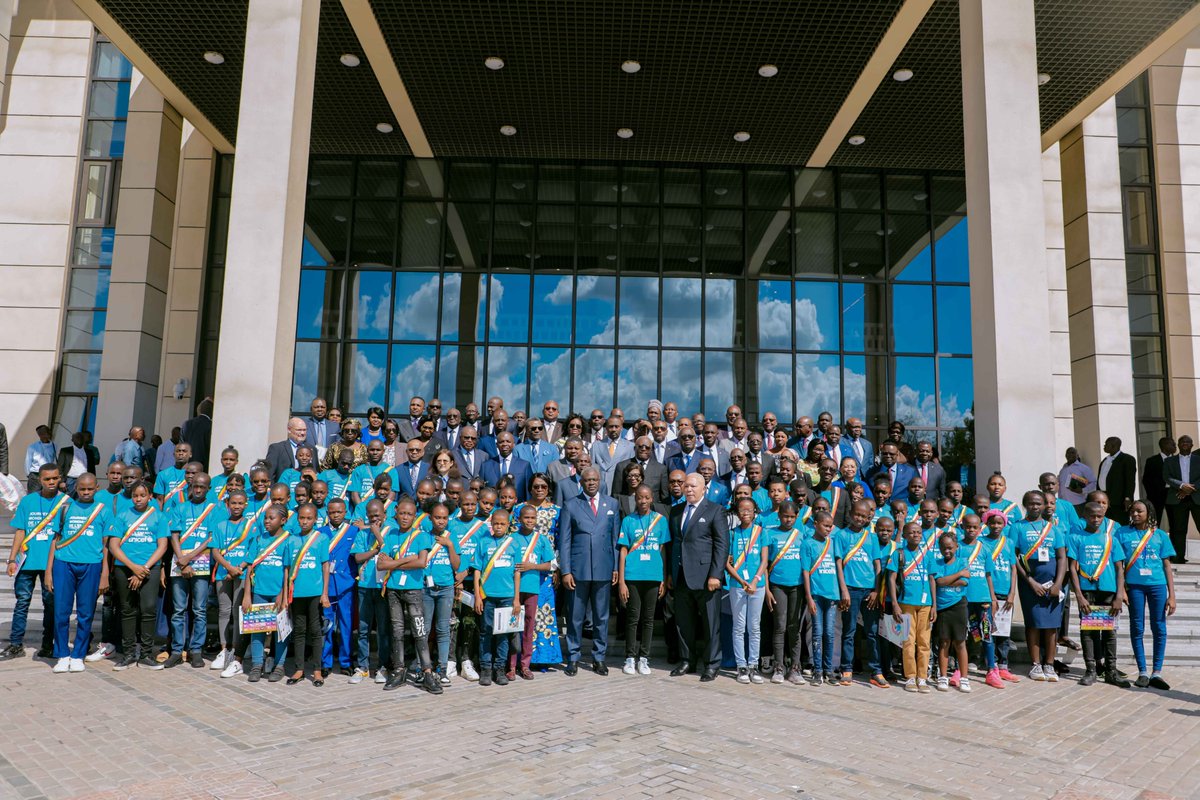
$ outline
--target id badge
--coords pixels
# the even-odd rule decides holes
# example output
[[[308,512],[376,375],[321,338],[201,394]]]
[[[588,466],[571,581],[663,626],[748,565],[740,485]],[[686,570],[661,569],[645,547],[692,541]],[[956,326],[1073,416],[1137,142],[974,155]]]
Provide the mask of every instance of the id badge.
[[[1147,567],[1140,567],[1138,572],[1140,576],[1148,576],[1152,575],[1152,570]]]
[[[652,554],[648,552],[640,553],[639,559],[643,562],[647,562],[652,560]]]
[[[1050,559],[1049,547],[1043,546],[1038,548],[1037,553],[1037,561],[1042,562],[1048,562]]]
[[[748,582],[750,579],[750,574],[748,570],[744,569],[742,572],[743,581],[744,580]]]

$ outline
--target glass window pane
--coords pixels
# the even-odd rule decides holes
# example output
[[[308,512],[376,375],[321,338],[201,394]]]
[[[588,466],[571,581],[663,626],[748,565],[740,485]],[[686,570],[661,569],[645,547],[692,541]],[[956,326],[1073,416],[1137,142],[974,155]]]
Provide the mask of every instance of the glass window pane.
[[[1155,334],[1160,332],[1161,326],[1159,318],[1158,300],[1156,295],[1132,294],[1128,296],[1128,302],[1130,325],[1130,332],[1136,334]]]
[[[211,233],[209,244],[209,264],[213,267],[223,267],[225,263],[231,197],[221,197],[214,202],[212,216],[210,222]],[[308,250],[306,240],[304,252],[302,254],[302,265],[309,263],[304,260]]]
[[[1139,453],[1158,453],[1158,441],[1167,435],[1167,425],[1165,421],[1151,420],[1137,420],[1137,444]]]
[[[743,177],[740,169],[715,168],[706,170],[706,205],[711,206],[741,207],[743,203]]]
[[[793,404],[794,384],[792,379],[793,367],[793,355],[781,353],[760,353],[750,356],[757,362],[753,374],[754,379],[747,384],[751,394],[745,400],[747,407],[742,410],[748,418],[761,419],[764,412],[770,411],[776,414],[777,419],[786,423],[793,418]],[[767,448],[773,447],[772,442]]]
[[[844,402],[844,418],[855,417],[862,419],[868,428],[881,429],[889,422],[889,394],[886,356],[849,356],[843,358]],[[867,434],[870,439],[878,441],[880,436],[872,432]]]
[[[451,203],[446,207],[447,233],[445,240],[444,264],[452,266],[470,269],[486,268],[490,243],[491,215],[491,206],[486,204]],[[428,221],[434,216],[427,213],[429,207],[425,206],[423,210],[414,211],[410,228],[407,210],[404,216],[404,227],[401,235],[408,238],[401,246],[406,260],[409,256],[408,247],[414,235],[423,242],[427,240],[423,237],[435,235],[427,228],[424,234],[417,233],[414,227],[420,223],[433,228],[437,225]]]
[[[387,408],[391,414],[403,414],[407,409],[410,398],[416,394],[424,398],[434,397],[436,360],[436,347],[432,345],[394,345],[392,349],[391,367],[392,371],[391,394]]]
[[[63,350],[102,350],[106,320],[106,311],[69,311],[66,315]]]
[[[492,193],[492,165],[488,163],[465,162],[455,161],[450,165],[450,199],[455,200],[490,200]]]
[[[342,303],[342,286],[343,272],[319,270],[302,270],[301,274],[298,304],[296,337],[301,339],[318,338],[338,338],[340,334],[340,326]]]
[[[84,153],[85,157],[110,158],[123,158],[124,152],[126,121],[94,121],[87,124],[87,132]]]
[[[96,224],[106,222],[108,217],[109,183],[109,174],[112,168],[112,162],[93,162],[85,164],[82,171],[79,204],[77,215],[80,222]]]
[[[575,220],[575,206],[553,205],[539,205],[536,212],[534,255],[535,267],[540,270],[572,269],[574,265]]]
[[[329,399],[332,404],[338,396],[336,391],[337,357],[339,345],[335,343],[297,342],[294,362],[291,407],[297,409],[308,408],[314,397],[321,396]],[[344,403],[344,398],[339,398],[339,402]]]
[[[840,216],[841,259],[843,274],[849,276],[882,277],[883,267],[884,231],[879,214],[855,214],[845,213]]]
[[[1118,139],[1119,145],[1144,145],[1149,143],[1146,109],[1141,107],[1133,108],[1122,108],[1118,105],[1117,113]]]
[[[560,416],[565,420],[569,408],[571,369],[570,350],[566,348],[532,348],[531,364],[530,395],[530,411],[538,414],[546,402],[552,400],[560,405]]]
[[[932,279],[931,248],[927,216],[897,216],[893,215],[888,218],[887,243],[891,278],[896,280],[909,281],[928,281]]]
[[[346,346],[341,385],[342,389],[341,396],[350,414],[363,414],[368,407],[376,406],[384,407],[386,401],[387,379],[387,362],[388,348],[386,344],[350,344]],[[299,408],[306,407],[311,397],[301,405],[296,405],[294,397],[293,406]]]
[[[869,210],[876,210],[881,208],[881,197],[880,188],[881,178],[880,174],[843,172],[840,176],[840,207],[844,209]]]
[[[968,287],[950,286],[938,286],[936,290],[937,306],[937,349],[938,353],[972,354],[972,341],[970,291]]]
[[[75,431],[93,431],[95,427],[95,421],[97,402],[97,396],[63,396],[56,401],[52,434],[56,441],[69,441]]]
[[[794,214],[793,229],[795,244],[796,275],[833,275],[837,273],[837,252],[835,244],[835,235],[836,227],[834,215],[830,213],[799,213]]]
[[[355,204],[352,252],[352,261],[358,266],[371,265],[391,266],[394,264],[396,228],[398,210],[394,203],[384,202],[360,201]]]
[[[701,342],[700,327],[697,323],[696,313],[700,306],[702,295],[701,279],[696,278],[664,278],[662,294],[662,343],[664,347],[699,348]],[[669,387],[675,385],[664,380],[663,385]]]
[[[840,411],[841,387],[839,371],[840,367],[838,356],[834,355],[797,354],[795,358],[794,380],[797,417],[808,415],[815,419],[821,411],[830,411],[836,419],[841,419]]]
[[[751,318],[758,320],[755,329],[750,331],[752,347],[790,350],[792,346],[791,330],[792,284],[787,281],[758,281],[757,286],[757,295],[754,301],[754,308]],[[799,314],[799,303],[796,308]]]
[[[1119,165],[1122,184],[1141,183],[1150,183],[1152,179],[1148,147],[1121,147],[1119,151]]]
[[[404,163],[404,181],[402,193],[405,198],[426,197],[444,197],[446,168],[444,163],[436,159],[424,158],[422,159],[406,159]]]
[[[615,271],[617,264],[619,220],[617,206],[582,206],[578,208],[579,220],[577,233],[578,241],[578,262],[580,270],[601,271]]]
[[[356,193],[360,198],[373,199],[388,199],[397,197],[399,180],[399,163],[395,161],[379,161],[363,160],[358,162],[357,169],[357,186]]]
[[[885,176],[887,196],[887,207],[889,212],[902,211],[917,211],[924,212],[928,207],[928,196],[925,185],[925,178],[921,175],[901,175],[889,174]]]
[[[579,276],[577,285],[575,332],[575,342],[579,344],[594,345],[610,345],[614,344],[615,320],[615,297],[616,281],[615,277]]]
[[[888,345],[887,328],[885,320],[885,288],[883,284],[871,283],[862,284],[846,282],[842,284],[843,349],[854,352],[868,351],[877,352],[885,351]]]
[[[658,350],[621,349],[618,354],[617,391],[617,404],[625,411],[627,421],[631,422],[643,416],[650,400],[658,397]]]
[[[571,165],[551,165],[539,166],[538,191],[538,197],[540,202],[573,202],[575,198],[575,167]]]
[[[322,197],[347,197],[351,195],[352,189],[353,162],[347,159],[315,159],[310,163],[308,175],[308,194],[309,198]]]
[[[533,230],[535,211],[532,205],[497,204],[495,208],[495,217],[492,250],[492,268],[497,269],[517,269],[528,270],[531,264],[533,247]]]
[[[747,204],[753,207],[763,207],[778,210],[786,210],[790,204],[790,177],[788,171],[767,169],[752,168],[747,171]]]
[[[747,237],[748,271],[750,275],[784,276],[792,274],[790,246],[788,231],[789,212],[785,209],[773,211],[749,211],[747,217]]]
[[[1127,248],[1152,248],[1154,243],[1152,201],[1150,194],[1153,189],[1143,188],[1125,187],[1124,192],[1125,230]]]
[[[932,205],[934,212],[957,214],[967,214],[965,177],[936,175],[931,177],[932,199]]]
[[[570,407],[584,413],[597,407],[606,413],[613,406],[614,351],[607,349],[575,349],[573,395]]]
[[[346,328],[346,338],[359,339],[386,339],[391,326],[392,288],[393,273],[387,272],[365,272],[354,272],[351,285],[351,299]]]
[[[476,319],[483,315],[482,297],[480,293],[480,281],[474,276],[468,276],[465,282],[463,275],[458,273],[446,273],[443,278],[440,339],[446,341],[475,341]]]
[[[132,72],[131,63],[122,55],[116,46],[110,42],[97,42],[95,48],[95,62],[92,75],[97,78],[106,78],[130,80]]]
[[[663,170],[663,203],[670,205],[700,205],[700,170],[696,169],[676,168],[668,168]]]
[[[397,273],[395,277],[395,310],[392,331],[392,338],[422,341],[434,341],[438,336],[436,312],[439,300],[439,276],[434,273]],[[443,338],[453,341],[458,339],[458,323],[457,318],[458,298],[457,293],[447,293],[440,296],[442,304],[442,318],[453,317],[453,328],[449,333],[443,331]],[[462,276],[456,275],[447,275],[447,284],[452,277],[458,279]]]
[[[698,349],[672,351],[664,350],[661,355],[661,382],[664,402],[674,401],[677,405],[681,416],[689,416],[700,408],[700,391],[701,357]]]
[[[93,118],[124,118],[128,116],[130,85],[128,81],[117,82],[113,81],[93,81],[91,87],[91,93],[89,98],[88,115]]]
[[[895,359],[895,381],[894,398],[895,418],[909,427],[936,427],[934,376],[934,362],[933,358],[899,357]]]
[[[1159,285],[1157,259],[1156,255],[1147,253],[1126,253],[1125,261],[1128,290],[1133,291],[1146,291],[1157,292]]]
[[[797,281],[795,285],[796,289],[795,314],[796,350],[831,350],[836,351],[839,347],[838,315],[838,284],[831,282],[819,282]]]
[[[624,206],[620,212],[620,242],[621,268],[626,271],[659,272],[659,211],[657,207],[636,207]]]
[[[1133,374],[1140,375],[1162,376],[1165,372],[1163,359],[1162,344],[1162,337],[1155,335],[1131,337]]]
[[[659,287],[658,278],[622,278],[620,286],[620,304],[619,343],[623,346],[657,346],[659,329]]]
[[[930,286],[918,286],[896,285],[892,287],[893,296],[892,313],[892,334],[894,350],[898,352],[915,352],[919,353],[934,352],[934,334],[932,321],[932,291]]]
[[[700,239],[701,217],[698,209],[676,208],[664,208],[663,214],[662,249],[663,268],[664,272],[700,273]]]
[[[726,408],[735,402],[737,387],[741,387],[740,372],[735,374],[734,353],[707,350],[704,354],[704,401],[702,410],[707,419],[722,420]],[[741,358],[739,353],[738,366],[740,367]]]
[[[499,164],[497,168],[496,189],[496,199],[503,201],[520,201],[532,203],[535,196],[535,164],[521,163],[519,164]]]
[[[744,304],[741,296],[743,283],[739,281],[710,279],[705,282],[705,333],[704,344],[705,348],[739,346],[743,344],[744,318]]]
[[[1141,74],[1117,93],[1116,98],[1116,104],[1118,108],[1133,105],[1148,105],[1147,88],[1145,75]],[[1155,448],[1151,448],[1148,452],[1153,452]]]
[[[350,202],[345,200],[319,200],[309,199],[306,204],[305,217],[305,239],[302,256],[302,265],[310,266],[343,265],[347,263],[350,209]]]
[[[98,308],[103,309],[107,307],[111,270],[106,269],[77,269],[71,270],[68,305],[73,308]]]
[[[743,273],[744,258],[743,241],[743,213],[739,210],[710,210],[705,212],[705,220],[704,231],[706,272],[738,275]]]
[[[657,204],[659,200],[659,170],[655,167],[628,167],[623,168],[622,183],[626,188],[622,195],[622,204]]]
[[[1134,401],[1137,417],[1166,417],[1166,400],[1163,380],[1158,378],[1134,378]]]
[[[75,244],[73,252],[73,263],[82,266],[111,266],[115,232],[115,228],[77,228],[75,232]]]
[[[489,341],[494,342],[526,343],[529,339],[529,275],[500,274],[492,275],[489,297],[490,318],[489,323]]]
[[[973,413],[974,394],[973,389],[973,364],[971,358],[938,358],[939,380],[939,425],[946,427],[964,426],[966,418]]]
[[[441,346],[439,358],[437,395],[444,403],[449,403],[461,409],[468,403],[483,396],[483,371],[484,359],[482,347],[463,347]]]
[[[968,218],[959,216],[949,216],[935,221],[935,255],[937,280],[941,282],[969,282]]]
[[[806,168],[798,170],[795,185],[795,195],[797,207],[822,208],[833,207],[835,198],[834,185],[834,174],[832,170]]]
[[[571,276],[535,275],[533,287],[533,341],[537,343],[562,344],[570,344],[572,331],[572,311],[574,302]],[[562,396],[564,404],[567,396],[564,392]]]
[[[616,203],[627,189],[623,189],[618,177],[618,170],[617,166],[601,165],[590,165],[579,167],[579,181],[580,201],[586,203]]]
[[[98,393],[102,354],[98,353],[65,353],[62,358],[60,391],[75,393]]]

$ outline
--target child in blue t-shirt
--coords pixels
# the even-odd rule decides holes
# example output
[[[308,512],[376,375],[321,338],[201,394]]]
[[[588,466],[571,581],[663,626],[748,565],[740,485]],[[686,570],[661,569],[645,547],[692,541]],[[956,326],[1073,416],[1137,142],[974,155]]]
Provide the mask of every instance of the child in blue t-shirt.
[[[658,599],[665,594],[665,577],[662,546],[670,540],[668,521],[652,508],[654,500],[653,492],[648,485],[642,484],[634,492],[635,510],[622,519],[618,541],[618,599],[626,607],[625,648],[625,663],[623,669],[624,674],[651,674],[648,659],[652,641],[654,612]]]
[[[444,691],[433,672],[428,645],[428,633],[424,621],[424,578],[433,539],[426,530],[427,515],[422,514],[422,521],[418,523],[416,506],[411,497],[404,495],[397,500],[396,511],[397,529],[393,529],[384,539],[377,562],[387,599],[391,625],[392,669],[384,686],[384,690],[395,690],[407,681],[407,662],[404,655],[405,633],[411,634],[422,675],[418,687],[432,694],[440,694]]]
[[[161,561],[169,546],[170,532],[166,516],[153,505],[150,487],[140,482],[132,488],[132,507],[118,514],[108,532],[108,549],[113,559],[112,582],[116,591],[121,615],[121,657],[113,667],[114,671],[124,670],[139,663],[150,668],[157,665],[153,658],[154,632],[161,576]]]
[[[356,636],[356,670],[348,682],[355,685],[370,676],[370,632],[375,627],[379,662],[374,681],[378,686],[386,683],[390,662],[390,624],[386,598],[382,592],[376,561],[385,538],[391,529],[385,516],[384,503],[377,499],[371,499],[358,506],[365,516],[365,526],[359,529],[351,549],[351,557],[357,565],[357,598],[358,624]]]
[[[56,518],[71,501],[70,496],[59,492],[60,473],[56,465],[52,462],[42,465],[37,474],[41,490],[21,498],[10,524],[15,528],[12,548],[7,565],[7,574],[15,580],[16,602],[11,625],[10,644],[3,654],[5,660],[25,656],[24,639],[29,607],[36,584],[40,579],[42,586],[43,624],[42,645],[37,655],[45,659],[52,656],[54,628],[54,598],[47,585],[47,564],[51,542],[56,531]]]
[[[765,602],[773,612],[774,627],[773,650],[774,668],[771,683],[780,684],[785,680],[798,686],[804,682],[801,669],[804,637],[800,635],[800,621],[803,599],[803,543],[810,529],[797,524],[798,508],[791,500],[781,501],[777,509],[779,526],[770,531],[771,537],[768,555],[769,594]]]
[[[1171,688],[1161,676],[1164,660],[1167,635],[1166,618],[1176,610],[1176,600],[1171,561],[1177,554],[1168,536],[1158,528],[1152,512],[1147,504],[1136,500],[1130,507],[1130,525],[1118,529],[1117,536],[1126,557],[1124,573],[1129,605],[1131,643],[1140,674],[1134,685],[1141,687],[1147,686],[1165,691]],[[1153,672],[1148,674],[1143,642],[1145,618],[1148,608],[1153,639]]]
[[[733,646],[737,669],[737,681],[743,684],[761,684],[764,680],[758,669],[760,645],[760,623],[764,599],[768,591],[767,582],[770,536],[763,527],[754,523],[758,509],[752,498],[744,497],[736,501],[736,513],[740,524],[728,532],[729,543],[726,580],[733,619]]]
[[[813,620],[813,643],[812,647],[814,668],[812,685],[818,686],[824,683],[835,685],[839,682],[833,671],[833,638],[836,612],[840,605],[849,605],[849,595],[844,582],[840,552],[832,536],[834,527],[832,514],[823,510],[813,510],[813,533],[803,544],[803,576],[809,612]]]
[[[312,672],[314,687],[324,686],[324,677],[321,667],[323,609],[329,607],[328,589],[329,573],[329,539],[316,529],[317,510],[310,502],[298,507],[293,517],[297,520],[298,532],[291,544],[289,555],[288,590],[289,607],[293,626],[293,636],[289,651],[291,659],[290,677],[286,680],[289,686],[303,680],[307,670]]]
[[[1125,604],[1124,569],[1126,555],[1112,521],[1106,519],[1100,504],[1088,503],[1084,506],[1083,525],[1068,539],[1068,553],[1071,582],[1078,604],[1081,620],[1095,609],[1106,606],[1114,618]],[[1105,682],[1125,689],[1131,684],[1116,673],[1116,638],[1113,630],[1081,629],[1082,648],[1085,660],[1085,673],[1079,685],[1092,685],[1098,680],[1098,668],[1103,668]]]
[[[937,682],[937,689],[944,692],[950,689],[950,676],[948,672],[949,651],[954,650],[957,662],[964,671],[968,662],[966,646],[968,619],[966,594],[970,576],[970,567],[967,556],[960,552],[956,534],[946,530],[937,539],[938,554],[932,572],[934,580],[936,597],[936,610],[935,633],[939,648],[938,654],[939,676]],[[958,688],[965,693],[971,692],[969,676],[961,674]],[[981,546],[975,549],[977,557],[983,551]],[[955,675],[960,675],[960,670],[955,670]]]
[[[514,615],[520,614],[520,600],[515,588],[515,566],[519,558],[513,538],[509,534],[510,518],[508,512],[496,507],[490,515],[490,535],[480,535],[477,540],[477,546],[472,565],[475,576],[475,613],[480,615],[480,685],[487,686],[493,682],[493,667],[496,671],[494,679],[499,686],[508,682],[503,669],[507,661],[509,638],[508,634],[494,634],[495,610],[510,606]]]
[[[284,507],[272,504],[261,515],[264,532],[256,538],[246,552],[245,586],[242,609],[244,613],[250,613],[253,604],[271,605],[277,615],[287,607],[285,589],[291,554],[289,544],[291,538],[284,528],[287,511]],[[264,651],[265,631],[251,634],[249,682],[257,682],[261,679],[264,667]],[[274,666],[268,677],[268,682],[277,682],[285,678],[284,667],[290,637],[279,640],[277,636],[273,651]]]
[[[903,546],[898,546],[892,554],[887,566],[893,621],[900,623],[904,614],[908,615],[911,621],[909,633],[902,647],[906,691],[929,693],[929,689],[925,673],[929,660],[931,627],[937,612],[933,606],[936,590],[932,575],[934,557],[925,545],[921,523],[910,522],[903,525]]]

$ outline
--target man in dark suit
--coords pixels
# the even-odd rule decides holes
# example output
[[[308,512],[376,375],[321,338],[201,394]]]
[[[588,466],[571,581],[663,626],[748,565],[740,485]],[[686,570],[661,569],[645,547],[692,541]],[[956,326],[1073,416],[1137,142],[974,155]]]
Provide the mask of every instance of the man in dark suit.
[[[456,408],[452,408],[447,411],[445,416],[440,422],[436,434],[441,441],[446,444],[448,449],[453,450],[458,447],[458,440],[463,426],[462,413]]]
[[[498,452],[496,444],[496,433],[485,435],[481,435],[479,441],[479,448],[488,454],[490,458],[495,458]],[[508,424],[507,412],[501,408],[496,411],[493,415],[491,424],[494,430],[500,432],[507,430]]]
[[[428,476],[430,467],[423,459],[424,450],[421,442],[417,440],[410,440],[405,446],[408,462],[395,464],[396,479],[395,488],[398,497],[406,495],[414,500],[418,499],[416,489],[419,483]]]
[[[898,497],[902,496],[907,492],[908,484],[917,473],[909,464],[898,462],[899,450],[895,442],[886,442],[879,447],[880,464],[869,469],[864,477],[869,485],[873,485],[874,479],[880,475],[885,475],[890,478],[892,485],[892,497]]]
[[[595,467],[587,467],[580,475],[582,493],[566,502],[559,518],[558,555],[563,585],[569,594],[569,612],[567,628],[568,656],[565,674],[572,676],[577,674],[585,616],[590,608],[593,632],[592,643],[593,670],[600,675],[608,675],[608,669],[605,663],[611,588],[616,579],[617,544],[620,516],[617,501],[600,495],[601,474]]]
[[[1164,471],[1165,460],[1176,454],[1176,446],[1174,440],[1169,437],[1161,437],[1158,443],[1160,451],[1146,460],[1143,467],[1141,481],[1147,501],[1151,503],[1155,512],[1156,519],[1163,521],[1167,494],[1167,487]]]
[[[672,677],[698,671],[703,663],[701,680],[707,682],[715,679],[720,663],[720,589],[728,555],[728,530],[725,510],[705,498],[705,484],[703,476],[694,473],[687,476],[684,488],[685,502],[673,507],[669,519],[671,534],[668,559],[670,574],[667,579],[675,596],[674,613],[679,632],[681,663],[671,671]],[[707,637],[707,647],[703,653],[699,650],[700,640]]]
[[[331,444],[339,439],[340,426],[327,418],[328,407],[327,402],[323,397],[315,397],[310,406],[310,416],[305,419],[306,425],[306,431],[305,444],[316,447],[326,448]]]
[[[1173,563],[1186,563],[1186,544],[1190,517],[1200,529],[1200,500],[1195,493],[1200,483],[1200,458],[1193,455],[1193,439],[1185,434],[1178,439],[1178,454],[1165,459],[1163,467],[1167,490],[1165,503],[1170,525],[1170,538],[1177,555],[1172,558]]]
[[[914,468],[917,474],[924,482],[926,491],[925,496],[930,499],[939,500],[946,496],[946,477],[945,472],[941,465],[933,461],[934,450],[931,442],[923,441],[917,444],[917,459]]]
[[[80,431],[72,435],[71,445],[61,448],[58,452],[56,462],[61,476],[66,485],[66,494],[73,494],[75,481],[85,473],[96,473],[98,460],[93,457],[92,453],[86,446],[86,437],[84,432]],[[77,460],[83,470],[74,469]],[[71,475],[72,470],[78,474]]]
[[[653,439],[644,436],[639,438],[634,444],[634,456],[617,463],[614,474],[613,496],[629,495],[631,491],[625,481],[624,473],[629,464],[637,464],[642,468],[644,484],[648,485],[654,494],[655,502],[666,503],[668,498],[667,468],[653,458]]]
[[[503,431],[496,436],[497,456],[484,462],[479,474],[489,486],[497,486],[504,475],[512,476],[518,502],[525,502],[528,496],[533,471],[530,463],[512,454],[515,444],[513,433]]]
[[[697,448],[697,435],[691,427],[685,427],[680,429],[677,440],[679,450],[669,456],[666,465],[669,472],[677,469],[689,474],[695,473],[698,469],[702,455]]]
[[[208,471],[211,445],[211,440],[213,400],[206,397],[197,405],[196,416],[185,421],[182,426],[181,431],[182,440],[192,446],[193,459],[201,463],[205,471]]]
[[[1129,508],[1135,498],[1137,464],[1134,457],[1121,451],[1122,441],[1117,437],[1109,437],[1104,444],[1104,451],[1107,455],[1101,462],[1098,469],[1098,488],[1109,496],[1109,504],[1106,516],[1122,525],[1129,524]]]
[[[765,441],[762,434],[754,431],[747,436],[748,449],[746,454],[748,462],[762,464],[762,475],[764,480],[774,474],[776,467],[774,456],[764,448]]]
[[[298,468],[298,463],[296,459],[296,449],[304,444],[307,436],[307,425],[303,419],[296,417],[289,419],[287,427],[288,436],[286,440],[270,444],[266,455],[265,460],[271,471],[273,482],[277,481],[284,470],[291,468]]]
[[[475,428],[468,426],[463,426],[459,435],[459,446],[451,450],[461,476],[465,483],[469,483],[473,479],[481,474],[481,469],[484,463],[488,460],[489,456],[477,447],[479,437]]]

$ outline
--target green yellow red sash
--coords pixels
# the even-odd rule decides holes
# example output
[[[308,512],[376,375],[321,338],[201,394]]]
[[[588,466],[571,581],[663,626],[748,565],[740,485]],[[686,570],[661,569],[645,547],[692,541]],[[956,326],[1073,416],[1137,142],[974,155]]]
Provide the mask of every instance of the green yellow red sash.
[[[1127,562],[1126,569],[1127,571],[1132,568],[1135,563],[1142,555],[1155,533],[1157,529],[1152,527],[1148,529],[1136,546],[1133,552]]]
[[[301,547],[293,564],[292,569],[288,577],[287,598],[290,603],[294,596],[294,586],[304,559],[319,535],[314,531],[305,540]]]
[[[146,511],[141,514],[125,532],[121,538],[119,544],[123,545],[137,529],[142,524],[157,510],[150,506]]]
[[[476,586],[476,590],[481,598],[486,598],[485,584],[493,569],[495,562],[511,543],[511,537],[506,537],[496,549],[488,560]]]
[[[398,560],[404,557],[407,553],[408,549],[418,533],[420,533],[420,529],[414,521],[413,527],[406,540],[402,542],[395,552],[392,558]],[[391,574],[395,570],[390,570],[380,575],[381,588],[380,595],[386,595],[387,583],[390,578]]]
[[[1078,567],[1079,573],[1088,580],[1093,582],[1097,582],[1107,568],[1110,560],[1112,547],[1113,538],[1110,531],[1106,531],[1104,550],[1093,574],[1089,574],[1080,564]]]
[[[29,550],[29,543],[48,526],[70,498],[69,495],[63,494],[56,504],[46,516],[31,530],[22,538],[21,551],[23,554]]]
[[[95,508],[90,515],[76,533],[68,539],[57,544],[55,550],[60,550],[68,546],[78,539],[85,533],[105,507],[103,504],[97,503]]]
[[[832,542],[832,537],[828,537],[825,541],[824,548],[818,557],[814,562],[812,568],[810,569],[810,573],[817,570],[827,555]]]
[[[1037,551],[1044,543],[1050,531],[1053,527],[1053,521],[1048,521],[1044,527],[1036,543],[1030,548],[1025,551],[1020,557],[1027,569],[1028,567],[1028,557],[1029,553]]]
[[[633,552],[646,541],[652,531],[662,519],[662,516],[654,511],[654,517],[649,526],[647,526],[642,534],[637,540],[633,542],[628,552],[631,553]]]
[[[861,549],[864,546],[867,539],[872,533],[869,529],[864,528],[861,538],[857,541],[847,553],[843,559],[844,564],[845,563],[849,562]]]
[[[788,538],[775,556],[771,561],[768,568],[768,572],[772,571],[783,557],[789,552],[800,532],[798,528],[793,528]]]
[[[753,551],[761,534],[762,528],[758,525],[753,525],[751,529],[750,537],[745,548],[732,566],[735,571],[740,568],[744,564],[749,553]]]

